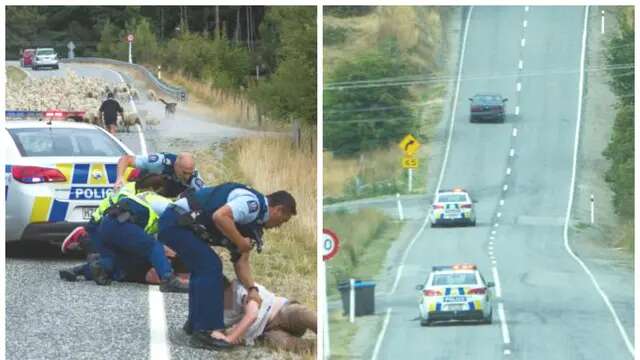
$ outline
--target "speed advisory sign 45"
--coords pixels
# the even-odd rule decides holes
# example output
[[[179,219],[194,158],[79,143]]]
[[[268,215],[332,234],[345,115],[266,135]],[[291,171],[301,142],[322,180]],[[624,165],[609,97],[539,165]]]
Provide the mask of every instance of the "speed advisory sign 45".
[[[323,249],[323,260],[326,261],[332,258],[338,252],[339,246],[339,240],[336,234],[331,230],[327,229],[323,229],[322,247]]]

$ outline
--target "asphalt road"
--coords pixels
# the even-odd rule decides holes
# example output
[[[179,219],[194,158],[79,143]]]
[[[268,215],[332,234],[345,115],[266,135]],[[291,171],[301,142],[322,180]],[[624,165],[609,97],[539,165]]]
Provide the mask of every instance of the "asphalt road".
[[[6,264],[6,358],[19,360],[36,359],[208,359],[215,355],[210,351],[194,349],[188,346],[188,338],[181,329],[187,315],[187,294],[161,294],[153,287],[141,284],[115,283],[105,288],[88,281],[66,282],[59,279],[58,270],[81,263],[82,259],[62,257],[58,249],[36,244],[8,245]],[[138,110],[146,110],[160,119],[160,124],[152,129],[143,129],[148,151],[178,151],[213,145],[234,137],[248,135],[250,131],[214,124],[201,115],[193,113],[178,105],[178,111],[174,118],[164,118],[164,108],[161,103],[148,101],[144,98],[134,104]],[[27,71],[31,77],[64,76],[64,69],[71,69],[84,76],[100,77],[115,82],[121,78],[113,70],[91,65],[61,64],[61,70]],[[265,350],[242,348],[226,354],[217,354],[216,358],[264,358]],[[135,132],[117,134],[135,153],[141,153],[139,133]],[[164,309],[158,307],[157,300],[149,301],[150,296],[163,299]],[[158,322],[166,321],[166,326],[157,326]]]
[[[504,357],[518,359],[627,359],[631,356],[609,311],[589,278],[565,249],[563,229],[569,197],[579,94],[579,73],[585,7],[474,7],[470,21],[450,151],[441,187],[464,186],[476,200],[478,227],[425,229],[408,251],[398,282],[378,308],[380,312],[389,311],[388,322],[379,346],[378,359],[495,359]],[[418,294],[414,286],[423,283],[432,265],[475,262],[486,278],[495,280],[494,266],[498,275],[501,293],[494,305],[493,324],[422,327],[416,319]],[[497,92],[510,99],[506,108],[510,114],[504,124],[472,124],[468,122],[468,98],[478,92]],[[633,342],[633,310],[629,311],[628,304],[633,304],[633,290],[612,302],[623,317],[623,326]],[[498,305],[504,309],[504,322],[498,315]],[[606,284],[605,288],[622,284]]]

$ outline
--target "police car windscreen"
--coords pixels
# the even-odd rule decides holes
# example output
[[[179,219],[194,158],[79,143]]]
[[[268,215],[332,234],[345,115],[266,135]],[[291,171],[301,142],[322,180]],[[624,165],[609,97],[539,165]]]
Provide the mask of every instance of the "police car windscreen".
[[[456,273],[452,274],[438,274],[434,276],[432,286],[442,286],[465,285],[474,285],[477,283],[475,273]]]
[[[466,202],[468,197],[464,194],[445,194],[443,195],[439,195],[438,200],[438,202]]]
[[[45,128],[16,128],[12,129],[8,129],[22,156],[25,157],[49,157],[72,156],[98,156],[113,157],[126,155],[125,150],[117,143],[107,135],[98,129]]]

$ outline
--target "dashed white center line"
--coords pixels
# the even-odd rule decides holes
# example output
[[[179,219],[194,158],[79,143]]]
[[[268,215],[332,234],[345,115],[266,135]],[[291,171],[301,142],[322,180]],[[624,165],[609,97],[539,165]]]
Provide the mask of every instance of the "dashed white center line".
[[[497,216],[499,219],[502,215],[502,213],[500,212],[499,213],[498,211]]]
[[[494,280],[496,297],[501,297],[501,289],[500,280],[498,274],[497,267],[492,267],[493,278]]]
[[[503,353],[504,355],[508,355],[507,356],[511,354],[511,351],[509,349],[505,349]]]
[[[518,68],[521,69],[523,69],[523,61],[521,60],[519,60],[518,64]]]
[[[491,251],[488,251],[488,253],[492,259],[493,257],[493,251],[489,250]]]
[[[499,206],[504,206],[504,201],[502,198],[499,203],[501,205]]]
[[[494,257],[491,261],[493,265],[496,265],[497,263]]]
[[[517,85],[517,92],[520,92],[522,87],[520,82],[518,82]]]
[[[528,22],[529,21],[525,20],[523,22],[523,28],[526,28],[528,24]]]
[[[512,136],[515,136],[513,137],[517,136],[518,130],[517,128],[513,128],[512,132]]]
[[[496,231],[494,230],[490,232],[492,233],[490,234],[495,235],[496,233]]]
[[[515,155],[515,150],[516,149],[512,148],[510,150],[509,156],[512,157]]]
[[[502,331],[503,341],[506,345],[510,344],[510,337],[508,328],[506,322],[506,318],[504,310],[504,307],[502,303],[498,303],[498,313],[501,323],[501,327]]]
[[[529,10],[529,6],[525,6],[524,10],[526,11],[524,12],[528,12]]]
[[[489,245],[488,248],[489,251],[492,251],[493,249],[493,245]]]
[[[507,168],[506,170],[506,174],[509,175],[511,174],[511,168]]]
[[[503,187],[503,191],[507,191],[508,190],[508,186],[506,183]]]
[[[524,39],[523,37],[521,40],[521,47],[525,47],[526,41],[525,37]]]
[[[521,107],[517,106],[515,108],[515,114],[516,116],[520,114],[519,113],[520,108]]]
[[[498,223],[494,223],[494,227],[499,227],[499,224]]]
[[[491,240],[495,240],[495,237],[491,236],[490,239]],[[493,245],[493,241],[490,241],[489,244]]]

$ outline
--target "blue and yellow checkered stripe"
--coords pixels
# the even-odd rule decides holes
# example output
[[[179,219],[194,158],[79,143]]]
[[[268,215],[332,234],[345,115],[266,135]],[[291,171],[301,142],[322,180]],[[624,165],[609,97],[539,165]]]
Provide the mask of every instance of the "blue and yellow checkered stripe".
[[[467,295],[468,288],[460,287],[455,288],[446,288],[443,296]],[[468,310],[482,310],[482,302],[478,300],[472,301],[467,302]],[[439,302],[433,302],[429,304],[428,309],[429,312],[438,311],[442,311],[442,307],[443,303]]]
[[[66,163],[55,164],[55,168],[62,172],[67,180],[66,184],[70,185],[99,186],[107,187],[116,182],[117,172],[117,164],[89,163],[80,163],[78,164]],[[59,222],[65,220],[69,206],[69,201],[58,200],[48,196],[37,196],[34,201],[32,208],[30,222]],[[97,178],[91,175],[99,172],[102,176]],[[8,164],[5,170],[10,172],[10,167]],[[5,191],[8,192],[8,186]]]

